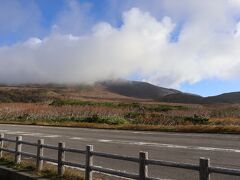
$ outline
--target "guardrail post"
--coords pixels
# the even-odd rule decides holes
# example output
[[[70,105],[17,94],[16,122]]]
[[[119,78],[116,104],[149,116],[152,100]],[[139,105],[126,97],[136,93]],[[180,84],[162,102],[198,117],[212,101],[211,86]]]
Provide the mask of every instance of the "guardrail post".
[[[37,172],[43,171],[42,170],[43,166],[43,160],[41,159],[43,156],[43,151],[44,149],[42,145],[44,144],[44,139],[40,139],[38,140],[37,153],[36,164],[36,168]]]
[[[146,165],[146,161],[148,158],[148,153],[146,152],[140,152],[139,155],[139,180],[145,180],[146,178],[147,176],[148,178],[148,166]]]
[[[199,179],[202,180],[210,180],[210,175],[209,171],[210,163],[210,159],[204,158],[200,158],[199,163],[200,170],[199,171]]]
[[[92,180],[92,172],[91,167],[93,164],[93,157],[91,152],[93,151],[93,147],[92,145],[88,145],[87,147],[86,145],[86,160],[85,175],[85,180]]]
[[[15,156],[15,162],[16,164],[20,164],[21,162],[21,155],[22,145],[21,140],[22,142],[22,136],[18,136],[16,137],[16,141]]]
[[[63,176],[65,169],[63,161],[65,161],[65,153],[63,149],[64,147],[65,149],[65,142],[62,142],[58,143],[58,176]]]
[[[2,132],[0,135],[0,158],[4,157],[3,156],[3,152],[2,148],[4,147],[4,142],[3,137],[4,139],[4,135]]]

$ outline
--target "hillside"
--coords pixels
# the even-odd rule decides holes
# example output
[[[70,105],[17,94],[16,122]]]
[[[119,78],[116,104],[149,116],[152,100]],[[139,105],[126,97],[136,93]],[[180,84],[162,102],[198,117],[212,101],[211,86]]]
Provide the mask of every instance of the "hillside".
[[[162,102],[177,103],[199,104],[220,103],[240,103],[240,92],[237,92],[227,93],[215,96],[205,97],[200,96],[195,94],[185,93],[182,92],[174,89],[170,89],[157,86],[153,85],[149,83],[136,81],[106,81],[108,82],[104,82],[100,83],[106,88],[106,90],[116,94],[119,94],[124,96],[137,98],[142,99],[150,99]]]
[[[136,81],[106,81],[108,82],[103,82],[101,83],[108,91],[119,94],[129,97],[133,97],[143,99],[156,99],[171,94],[179,93],[181,92],[173,89],[169,89],[161,87],[156,86],[149,83]]]
[[[117,80],[119,81],[111,81],[99,82],[92,85],[62,85],[50,84],[38,85],[39,84],[31,85],[26,85],[12,86],[0,85],[0,102],[41,102],[49,100],[58,99],[71,99],[102,100],[122,100],[126,101],[153,100],[171,94],[180,92],[176,90],[159,87],[145,82],[129,81]]]
[[[207,103],[240,103],[240,92],[232,92],[230,93],[225,93],[217,96],[213,96],[204,98],[204,102]]]
[[[181,103],[196,104],[200,104],[204,102],[204,98],[200,96],[192,94],[185,93],[179,92],[180,93],[170,94],[165,96],[158,99],[159,101],[166,102]]]
[[[165,102],[180,103],[199,104],[203,104],[222,103],[231,103],[229,104],[236,103],[240,103],[240,92],[233,92],[231,93],[226,93],[219,95],[215,96],[203,97],[197,95],[185,93],[181,93],[171,94],[158,99],[160,101]]]
[[[145,82],[133,81],[125,81],[122,80],[118,81],[111,81],[99,82],[92,85],[57,85],[53,84],[37,85],[26,85],[12,86],[0,85],[0,102],[41,102],[50,101],[56,99],[68,99],[91,100],[109,100],[138,101],[153,101],[175,103],[199,104],[220,103],[240,103],[240,92],[235,92],[222,94],[217,96],[206,97],[202,97],[194,94],[184,93],[177,90],[160,87]]]

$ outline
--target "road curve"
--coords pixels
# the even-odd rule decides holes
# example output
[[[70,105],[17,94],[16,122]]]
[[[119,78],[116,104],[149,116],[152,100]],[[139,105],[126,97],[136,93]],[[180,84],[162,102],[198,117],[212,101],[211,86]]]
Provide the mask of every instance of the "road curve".
[[[18,125],[12,125],[0,124],[0,133],[4,133],[6,137],[12,137],[18,135],[23,136],[23,139],[35,142],[41,138],[45,139],[45,143],[55,145],[59,142],[62,141],[66,142],[66,146],[75,148],[84,149],[86,145],[94,145],[94,150],[110,153],[133,156],[138,156],[139,151],[147,151],[149,154],[149,158],[171,161],[198,164],[199,157],[206,157],[211,159],[211,165],[240,169],[240,135],[218,134],[208,134],[186,133],[170,133],[142,131],[109,130],[81,128],[56,127],[40,126]],[[149,169],[151,177],[153,176],[165,179],[177,179],[181,180],[192,179],[198,179],[198,173],[196,172],[174,168],[150,166]],[[99,158],[95,158],[93,163],[100,166],[137,173],[138,167],[136,164],[114,160]],[[227,176],[212,174],[211,179],[219,180],[224,179],[235,180],[240,179],[240,177]],[[76,154],[67,154],[66,159],[77,162],[84,161],[84,158]],[[48,150],[49,151],[45,151],[45,155],[56,158],[56,152]],[[36,151],[30,147],[24,147],[25,151],[32,152]]]

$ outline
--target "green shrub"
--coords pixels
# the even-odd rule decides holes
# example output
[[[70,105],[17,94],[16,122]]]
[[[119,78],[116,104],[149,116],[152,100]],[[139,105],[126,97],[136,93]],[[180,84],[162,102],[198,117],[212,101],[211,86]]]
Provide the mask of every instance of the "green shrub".
[[[173,110],[183,110],[187,109],[187,108],[183,106],[179,106],[167,105],[151,104],[153,105],[149,105],[145,107],[146,109],[150,111],[161,112],[165,112]]]
[[[70,99],[66,99],[62,100],[60,99],[56,99],[58,100],[54,100],[50,105],[58,106],[67,105],[72,105],[87,106],[101,106],[114,107],[117,105],[112,102],[102,102],[86,101],[76,100]]]
[[[131,119],[135,119],[140,117],[141,115],[142,117],[142,113],[136,112],[129,112],[125,114],[124,117],[124,118]]]
[[[186,122],[190,122],[194,124],[194,125],[199,124],[208,124],[209,120],[208,118],[196,115],[195,113],[193,117],[185,117],[184,120]]]
[[[104,117],[98,116],[97,114],[95,115],[94,115],[90,117],[83,118],[81,122],[97,123],[101,123],[115,125],[126,124],[128,121],[125,119],[121,117],[117,116],[113,116],[107,117],[109,116]]]

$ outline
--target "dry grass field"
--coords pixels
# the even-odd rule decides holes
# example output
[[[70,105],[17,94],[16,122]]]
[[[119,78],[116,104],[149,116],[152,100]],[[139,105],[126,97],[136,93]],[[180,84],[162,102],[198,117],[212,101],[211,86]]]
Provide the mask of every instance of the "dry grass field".
[[[109,92],[100,86],[93,88],[87,86],[81,87],[53,87],[49,86],[45,87],[34,87],[30,86],[26,87],[8,87],[2,86],[0,90],[1,103],[0,104],[0,123],[11,123],[39,125],[74,126],[82,127],[105,128],[128,129],[150,130],[169,131],[200,132],[215,132],[240,133],[240,104],[186,104],[166,103],[145,99],[140,99],[127,97]]]

